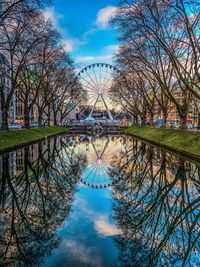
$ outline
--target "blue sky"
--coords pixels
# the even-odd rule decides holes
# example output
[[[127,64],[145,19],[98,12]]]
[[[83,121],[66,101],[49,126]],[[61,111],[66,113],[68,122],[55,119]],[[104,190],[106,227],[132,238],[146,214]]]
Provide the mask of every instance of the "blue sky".
[[[101,62],[112,63],[112,57],[117,48],[116,36],[113,30],[109,25],[109,20],[116,10],[117,0],[109,0],[105,1],[101,0],[54,0],[53,5],[44,11],[45,16],[53,21],[53,23],[61,32],[64,38],[64,43],[66,51],[71,53],[71,55],[75,62],[77,69],[80,69],[92,63]]]

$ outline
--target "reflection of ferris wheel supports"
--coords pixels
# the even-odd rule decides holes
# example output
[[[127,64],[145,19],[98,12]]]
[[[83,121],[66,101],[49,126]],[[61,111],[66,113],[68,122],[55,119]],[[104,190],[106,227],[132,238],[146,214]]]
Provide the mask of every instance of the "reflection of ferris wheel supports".
[[[98,159],[103,157],[104,153],[105,153],[106,149],[107,148],[110,141],[110,139],[108,138],[106,143],[105,144],[105,145],[101,153],[101,155],[99,155],[93,142],[94,141],[91,142],[96,155]]]
[[[100,158],[102,158],[107,148],[110,141],[110,139],[108,138],[103,150],[100,156]]]
[[[109,119],[113,121],[113,119],[112,114],[111,114],[109,109],[103,97],[104,96],[101,96],[103,101],[104,105],[106,108],[109,118]]]

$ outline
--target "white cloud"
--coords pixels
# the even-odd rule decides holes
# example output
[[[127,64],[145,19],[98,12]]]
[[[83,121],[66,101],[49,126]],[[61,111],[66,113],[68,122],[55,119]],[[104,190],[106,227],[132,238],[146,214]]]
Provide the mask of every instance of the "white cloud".
[[[77,65],[78,69],[82,67],[86,64],[95,63],[107,63],[112,64],[114,55],[118,51],[119,47],[118,45],[111,45],[103,47],[100,55],[90,56],[91,55],[81,56],[77,56],[75,59],[75,61]]]
[[[60,25],[60,21],[63,17],[63,15],[56,12],[54,8],[52,7],[47,7],[43,12],[44,18],[45,16],[46,21],[51,20],[53,25],[61,34],[66,36],[65,41],[64,39],[62,43],[64,48],[67,53],[72,52],[77,49],[81,46],[83,46],[89,43],[91,35],[100,30],[105,29],[109,26],[109,22],[110,20],[114,15],[117,9],[117,7],[113,6],[108,6],[98,11],[96,22],[93,26],[93,27],[86,31],[80,38],[81,39],[71,37],[66,31],[66,29],[63,29]],[[115,52],[116,48],[116,46],[107,46],[103,51],[104,56],[81,56],[77,57],[76,61],[79,63],[91,62],[96,61],[94,62],[105,61],[110,61],[112,60],[112,56],[111,54]]]
[[[114,53],[118,52],[119,48],[119,45],[108,45],[110,46],[105,46],[103,49],[104,52],[107,53],[111,53],[116,54]]]
[[[50,20],[52,22],[53,26],[57,28],[59,30],[60,30],[59,23],[59,19],[63,17],[63,15],[59,14],[56,13],[54,8],[52,7],[46,7],[48,8],[44,9],[43,14],[46,21]]]
[[[99,27],[103,29],[107,28],[109,25],[110,20],[113,18],[117,10],[117,7],[113,6],[108,6],[104,8],[99,11],[97,15],[97,19],[96,22]]]
[[[46,8],[43,12],[43,14],[45,18],[46,22],[47,21],[49,20],[54,21],[55,18],[54,13],[54,9],[52,8]]]
[[[62,16],[64,15],[56,13],[55,9],[52,7],[48,7],[43,11],[43,15],[44,15],[46,21],[50,20],[55,28],[60,32],[63,34],[66,33],[66,29],[62,29],[59,24],[59,20],[64,17]],[[79,40],[75,38],[70,38],[70,37],[68,38],[63,40],[62,43],[64,50],[68,53],[69,53],[75,50],[79,44]]]
[[[77,43],[75,39],[67,39],[62,42],[64,50],[68,53],[73,52],[76,48]]]
[[[87,200],[86,200],[82,198],[77,198],[77,203],[75,204],[79,206],[79,210],[78,215],[76,213],[76,217],[79,216],[81,216],[81,214],[84,214],[84,219],[85,217],[94,224],[94,229],[97,233],[98,235],[105,236],[111,236],[118,235],[122,234],[122,230],[119,228],[114,224],[110,222],[108,217],[107,214],[99,214],[89,208]]]
[[[77,262],[81,263],[85,266],[90,266],[103,267],[100,256],[96,253],[95,248],[91,248],[74,240],[67,240],[64,244],[68,254],[69,252],[70,254],[70,256],[74,258]]]
[[[76,62],[79,63],[86,63],[91,62],[95,63],[100,62],[104,63],[104,61],[111,61],[113,59],[113,55],[111,54],[107,55],[99,56],[80,56],[76,57]]]
[[[117,228],[117,226],[108,222],[105,220],[99,220],[95,221],[95,230],[96,230],[98,234],[105,236],[112,236],[122,234],[122,233],[121,229]]]

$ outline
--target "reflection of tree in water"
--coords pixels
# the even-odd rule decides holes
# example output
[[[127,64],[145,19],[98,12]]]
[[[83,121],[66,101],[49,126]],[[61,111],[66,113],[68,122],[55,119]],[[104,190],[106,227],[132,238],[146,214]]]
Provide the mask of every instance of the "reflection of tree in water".
[[[111,175],[113,179],[115,219],[123,232],[121,236],[116,238],[116,242],[120,249],[120,261],[119,266],[143,267],[152,266],[198,266],[200,259],[199,221],[200,213],[200,199],[199,195],[200,189],[200,166],[187,162],[169,154],[133,140],[129,143],[129,147],[122,157],[113,163]]]
[[[1,231],[0,244],[0,266],[31,266],[40,265],[42,261],[42,257],[50,253],[53,248],[58,246],[59,240],[55,233],[58,228],[69,215],[78,179],[81,174],[81,168],[85,163],[85,159],[80,154],[75,159],[73,156],[73,149],[67,147],[64,138],[62,139],[57,137],[23,149],[16,152],[9,153],[2,156],[2,176],[0,182],[0,227]],[[16,165],[10,164],[14,157]]]

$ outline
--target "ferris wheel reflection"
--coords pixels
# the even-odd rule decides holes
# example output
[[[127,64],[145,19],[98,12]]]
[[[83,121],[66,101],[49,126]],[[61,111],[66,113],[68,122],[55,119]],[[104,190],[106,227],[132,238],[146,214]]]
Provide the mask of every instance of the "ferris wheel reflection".
[[[96,189],[103,189],[108,188],[112,186],[112,180],[110,176],[110,172],[114,162],[118,159],[125,149],[124,146],[124,142],[119,142],[119,136],[105,136],[101,137],[84,135],[80,136],[79,134],[78,140],[74,141],[76,144],[74,153],[82,153],[86,158],[86,164],[82,170],[82,173],[80,177],[80,181],[83,186],[85,186]]]

